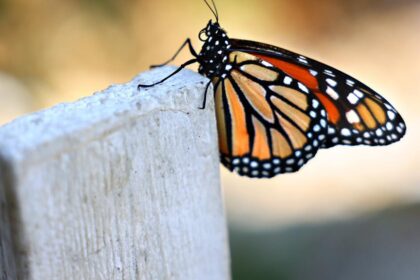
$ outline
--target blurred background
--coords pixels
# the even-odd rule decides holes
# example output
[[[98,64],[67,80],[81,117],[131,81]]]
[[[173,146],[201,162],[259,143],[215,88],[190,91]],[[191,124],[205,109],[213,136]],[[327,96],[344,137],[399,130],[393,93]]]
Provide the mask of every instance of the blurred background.
[[[420,279],[420,150],[419,146],[420,128],[419,92],[420,64],[420,0],[317,0],[221,0],[217,2],[221,23],[231,37],[251,39],[287,48],[329,64],[358,78],[385,96],[402,114],[408,126],[408,132],[401,142],[385,147],[339,147],[322,151],[298,173],[279,176],[270,180],[253,180],[232,174],[222,168],[222,179],[229,220],[233,279]],[[4,124],[17,116],[88,95],[111,84],[126,82],[152,64],[162,62],[169,58],[187,37],[192,37],[197,50],[201,48],[196,36],[212,15],[201,0],[124,0],[0,0],[0,124]],[[189,58],[187,50],[174,63],[179,64]]]

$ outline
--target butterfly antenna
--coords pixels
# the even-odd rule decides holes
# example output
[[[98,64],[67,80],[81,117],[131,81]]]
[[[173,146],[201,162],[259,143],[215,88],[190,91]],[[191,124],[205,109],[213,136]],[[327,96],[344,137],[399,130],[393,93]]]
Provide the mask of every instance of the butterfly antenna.
[[[215,11],[210,4],[209,4],[207,0],[204,0],[204,1],[215,17],[217,22],[218,22],[218,18],[217,9]],[[212,0],[213,6],[215,7],[214,5],[214,1]]]
[[[212,3],[214,8],[216,20],[218,23],[219,19],[217,7],[214,1],[215,0],[212,0]]]

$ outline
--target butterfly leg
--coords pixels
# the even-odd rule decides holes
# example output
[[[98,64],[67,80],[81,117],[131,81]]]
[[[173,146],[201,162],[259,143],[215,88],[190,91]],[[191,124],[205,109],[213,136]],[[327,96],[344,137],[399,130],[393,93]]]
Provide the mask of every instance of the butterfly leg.
[[[149,85],[143,84],[139,84],[138,86],[138,90],[142,89],[140,88],[152,87],[154,86],[162,83],[182,70],[182,69],[191,64],[198,62],[198,60],[196,59],[192,59],[184,63],[173,72],[169,75],[161,80],[152,84],[147,84]]]
[[[151,65],[150,68],[152,68],[161,67],[166,65],[173,61],[177,56],[183,49],[186,45],[188,45],[190,53],[195,57],[197,57],[197,54],[195,50],[192,45],[190,38],[187,38],[186,40],[176,52],[173,56],[172,58],[165,62],[161,64],[155,65]]]
[[[206,102],[208,90],[209,87],[212,82],[213,81],[209,81],[206,86],[204,93],[203,102],[201,107],[198,108],[200,109],[205,109]]]

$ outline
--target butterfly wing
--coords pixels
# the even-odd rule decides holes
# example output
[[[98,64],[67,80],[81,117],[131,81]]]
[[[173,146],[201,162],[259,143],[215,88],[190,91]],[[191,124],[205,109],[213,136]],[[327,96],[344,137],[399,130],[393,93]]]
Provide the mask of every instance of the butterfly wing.
[[[327,111],[328,119],[328,126],[327,137],[322,146],[328,148],[338,144],[351,145],[365,144],[370,145],[386,145],[397,141],[405,135],[406,127],[402,118],[392,105],[380,95],[362,83],[346,74],[334,68],[317,61],[284,49],[269,45],[251,41],[231,39],[232,49],[252,55],[272,65],[306,86],[316,97]]]
[[[221,162],[229,169],[235,171],[241,175],[252,177],[271,177],[281,173],[296,171],[315,155],[320,146],[326,140],[327,126],[327,114],[323,107],[308,87],[276,67],[252,55],[242,52],[231,52],[229,56],[229,64],[232,68],[226,78],[213,80],[215,88],[215,99],[219,136],[219,145],[221,156]]]

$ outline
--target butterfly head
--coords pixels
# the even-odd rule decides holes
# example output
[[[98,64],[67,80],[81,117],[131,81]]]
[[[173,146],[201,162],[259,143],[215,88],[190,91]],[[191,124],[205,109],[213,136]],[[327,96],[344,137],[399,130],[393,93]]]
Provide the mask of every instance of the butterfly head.
[[[208,38],[218,34],[219,33],[226,33],[220,26],[218,22],[214,22],[211,20],[210,19],[205,28],[202,29],[199,34],[199,39],[204,42],[208,40]]]
[[[205,75],[210,78],[217,76],[224,76],[227,72],[226,68],[228,59],[229,50],[231,46],[230,41],[226,33],[221,27],[218,22],[214,22],[210,20],[205,28],[200,31],[199,35],[199,39],[204,42],[202,49],[198,56],[200,64],[199,72]]]

